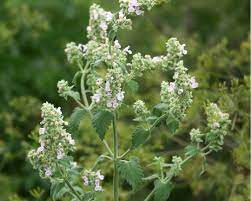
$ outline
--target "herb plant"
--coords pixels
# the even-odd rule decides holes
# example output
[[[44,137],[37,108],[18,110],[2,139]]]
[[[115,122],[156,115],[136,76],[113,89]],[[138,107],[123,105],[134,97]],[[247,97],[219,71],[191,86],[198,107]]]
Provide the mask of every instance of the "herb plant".
[[[144,143],[150,140],[154,130],[164,124],[169,133],[174,134],[185,117],[187,109],[191,106],[193,98],[192,90],[199,86],[195,78],[187,73],[188,69],[184,65],[182,57],[187,54],[185,44],[181,44],[176,38],[172,38],[167,41],[165,55],[157,56],[143,55],[139,53],[133,53],[129,46],[123,48],[117,38],[119,29],[132,29],[132,21],[130,17],[143,15],[145,11],[163,2],[162,0],[120,0],[120,11],[113,13],[106,11],[98,5],[94,4],[90,7],[90,19],[86,34],[90,41],[85,45],[72,42],[67,45],[65,50],[69,63],[77,67],[72,86],[65,80],[59,81],[57,85],[59,95],[66,99],[71,98],[75,100],[78,106],[71,115],[69,123],[64,121],[61,109],[47,102],[42,105],[42,119],[39,131],[39,147],[30,151],[28,157],[34,168],[38,170],[41,177],[51,180],[51,195],[54,200],[59,199],[66,194],[72,197],[71,201],[85,201],[98,200],[97,195],[104,191],[102,184],[104,177],[98,165],[105,160],[113,162],[113,201],[119,201],[119,191],[120,181],[125,180],[135,191],[145,182],[154,182],[154,188],[144,199],[144,201],[154,200],[159,201],[167,200],[174,186],[172,179],[182,171],[184,164],[194,157],[199,156],[206,160],[206,156],[212,152],[217,152],[222,148],[224,137],[228,133],[229,115],[221,111],[215,103],[208,103],[205,108],[207,119],[207,125],[202,128],[192,129],[190,133],[191,142],[184,150],[184,154],[179,156],[175,155],[169,163],[161,156],[156,157],[149,161],[149,166],[154,166],[159,170],[149,175],[145,175],[139,159],[131,154],[134,149],[143,149]],[[84,169],[77,164],[69,154],[76,149],[75,142],[70,133],[77,130],[82,117],[87,115],[91,118],[92,124],[105,147],[107,152],[99,156],[91,169]],[[143,100],[137,100],[133,105],[126,99],[127,93],[135,92],[139,86],[137,79],[149,72],[160,71],[173,73],[172,81],[162,81],[160,89],[160,102],[148,109]],[[119,153],[119,135],[125,135],[120,130],[117,123],[120,117],[120,113],[123,108],[134,110],[135,118],[137,125],[132,134],[130,145],[125,153]],[[113,137],[113,146],[106,141],[105,137]],[[112,135],[108,135],[108,129],[112,125]],[[79,187],[79,180],[83,184]]]

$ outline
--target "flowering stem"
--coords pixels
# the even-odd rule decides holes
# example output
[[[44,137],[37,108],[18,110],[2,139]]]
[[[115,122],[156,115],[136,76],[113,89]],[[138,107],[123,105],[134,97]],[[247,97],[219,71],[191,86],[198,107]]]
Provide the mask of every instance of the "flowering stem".
[[[72,192],[78,199],[80,201],[82,200],[78,193],[76,192],[70,183],[67,179],[64,179],[64,180],[66,184]]]
[[[87,62],[84,68],[84,70],[80,64],[81,68],[82,75],[81,78],[81,91],[84,103],[85,103],[85,106],[89,107],[88,98],[87,100],[85,85],[85,77],[88,72],[88,70],[87,70],[89,66],[89,62]]]
[[[58,163],[57,162],[57,166],[60,172],[63,177],[63,179],[65,183],[76,197],[78,197],[76,198],[80,201],[82,200],[78,193],[77,193],[73,187],[67,179],[67,177],[64,173],[62,169]]]
[[[114,168],[114,172],[113,185],[114,197],[114,201],[119,201],[119,181],[118,164],[117,166],[118,158],[118,136],[116,126],[116,114],[114,111],[113,120],[113,134],[114,150],[113,158]]]

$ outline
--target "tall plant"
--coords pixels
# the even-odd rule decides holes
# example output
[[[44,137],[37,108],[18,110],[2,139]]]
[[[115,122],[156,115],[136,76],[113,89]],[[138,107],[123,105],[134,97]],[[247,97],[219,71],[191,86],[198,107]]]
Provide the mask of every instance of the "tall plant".
[[[156,128],[164,124],[170,133],[175,133],[181,121],[185,118],[187,109],[191,106],[193,97],[192,90],[199,86],[194,77],[188,74],[181,57],[187,54],[185,44],[181,44],[176,38],[169,39],[166,44],[166,54],[159,56],[142,55],[141,53],[133,53],[129,46],[122,48],[116,35],[120,29],[132,29],[131,16],[143,15],[146,10],[150,10],[154,6],[160,4],[163,0],[120,0],[120,10],[114,13],[106,11],[98,5],[94,4],[90,7],[90,20],[87,29],[88,43],[84,45],[72,42],[67,45],[65,50],[69,63],[78,67],[73,80],[74,86],[69,85],[67,81],[62,80],[57,83],[59,95],[65,98],[73,98],[78,105],[71,116],[69,123],[63,120],[61,109],[55,108],[52,104],[45,102],[42,107],[42,119],[39,131],[39,147],[30,151],[28,156],[34,168],[39,170],[40,176],[51,181],[51,194],[54,200],[58,199],[68,193],[74,201],[89,200],[97,200],[97,194],[102,193],[103,189],[101,183],[104,177],[98,167],[102,161],[107,160],[113,163],[113,195],[114,201],[119,201],[119,186],[121,180],[125,180],[134,190],[140,187],[144,182],[149,181],[154,183],[154,188],[143,201],[150,201],[153,197],[155,201],[163,201],[167,200],[174,186],[171,180],[180,173],[184,164],[194,157],[199,156],[206,160],[206,156],[212,152],[220,150],[223,144],[224,136],[228,134],[229,115],[222,112],[216,104],[209,102],[205,108],[208,122],[204,128],[192,129],[190,133],[191,143],[184,150],[184,154],[180,156],[173,156],[171,162],[167,163],[163,157],[155,157],[149,164],[157,167],[158,171],[150,175],[145,176],[138,157],[132,156],[132,151],[136,149],[142,149],[145,142],[151,140],[151,136]],[[92,168],[88,170],[81,168],[68,153],[75,150],[75,142],[70,133],[77,129],[83,116],[87,115],[91,118],[92,124],[105,147],[107,152],[99,156]],[[174,74],[171,81],[161,81],[160,102],[148,109],[143,101],[139,100],[130,106],[130,100],[126,100],[126,95],[138,87],[137,79],[149,71],[169,71]],[[131,143],[126,152],[119,154],[119,138],[121,134],[117,123],[120,117],[122,108],[133,108],[135,115],[134,121],[138,124],[132,134]],[[106,137],[113,137],[113,147],[107,143]],[[112,136],[106,136],[110,125],[112,125]],[[78,180],[82,180],[82,185],[78,186]]]

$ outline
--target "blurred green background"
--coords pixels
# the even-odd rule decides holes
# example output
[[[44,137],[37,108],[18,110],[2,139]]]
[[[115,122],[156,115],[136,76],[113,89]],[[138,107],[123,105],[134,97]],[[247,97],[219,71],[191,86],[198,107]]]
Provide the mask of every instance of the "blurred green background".
[[[179,154],[187,144],[190,128],[205,124],[205,116],[202,109],[203,104],[208,100],[218,102],[223,110],[229,113],[232,119],[231,132],[225,141],[224,150],[210,156],[206,168],[207,172],[200,176],[200,159],[196,159],[184,167],[183,172],[179,177],[175,179],[176,187],[170,196],[170,201],[250,201],[249,194],[249,157],[250,63],[249,0],[211,0],[207,1],[197,0],[172,0],[170,4],[165,4],[154,9],[143,17],[138,17],[134,22],[132,31],[126,31],[119,34],[119,39],[123,45],[130,45],[134,51],[141,51],[142,53],[161,54],[165,51],[165,42],[171,37],[177,37],[182,43],[186,43],[189,55],[185,57],[185,64],[189,67],[191,74],[195,75],[199,83],[199,88],[195,93],[194,103],[177,134],[173,136],[160,129],[155,134],[152,141],[146,145],[145,149],[136,153],[141,159],[142,164],[151,160],[154,155],[163,155],[167,162],[173,154]],[[0,201],[18,201],[49,200],[49,181],[42,181],[26,159],[26,154],[37,135],[37,127],[40,120],[40,107],[42,102],[47,101],[63,108],[64,115],[68,118],[76,104],[70,101],[66,102],[57,95],[56,83],[60,79],[71,80],[76,69],[68,65],[64,51],[65,43],[73,41],[86,43],[86,33],[85,29],[88,23],[89,7],[94,2],[100,4],[107,9],[114,10],[118,8],[117,1],[111,0],[0,0],[0,90],[1,94],[0,103]],[[77,151],[74,155],[75,159],[84,167],[88,168],[103,149],[96,134],[89,125],[89,120],[84,118],[79,132],[74,134],[77,143]],[[135,99],[143,97],[149,106],[159,99],[160,79],[166,79],[170,76],[156,73],[156,76],[148,75],[140,80],[141,86],[138,94],[128,98]],[[122,145],[121,150],[127,146],[131,135],[131,111],[125,111],[122,119],[119,123],[121,136]],[[141,201],[153,184],[147,184],[135,194],[129,193],[130,187],[123,182],[121,196],[122,200]],[[105,190],[103,200],[110,200],[112,175],[111,171],[106,171]],[[104,164],[101,168],[108,170],[111,164]]]

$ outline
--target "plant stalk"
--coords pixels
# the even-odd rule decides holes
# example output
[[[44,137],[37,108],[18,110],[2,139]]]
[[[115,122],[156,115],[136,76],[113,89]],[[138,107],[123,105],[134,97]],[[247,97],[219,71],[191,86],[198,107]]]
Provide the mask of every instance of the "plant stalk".
[[[115,201],[119,201],[119,180],[118,163],[118,135],[116,125],[116,114],[114,111],[113,122],[113,140],[114,146],[113,157],[114,171],[113,184],[114,200]]]

